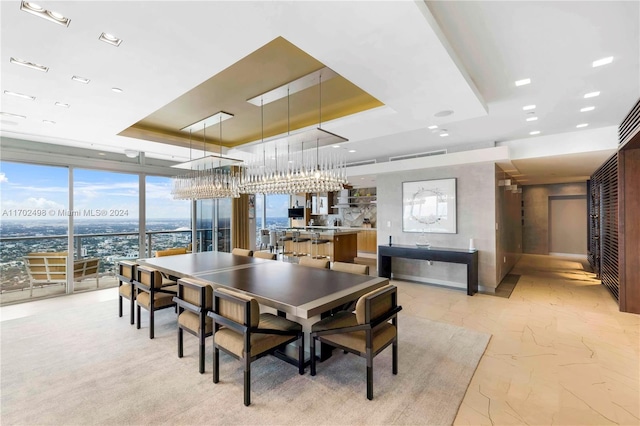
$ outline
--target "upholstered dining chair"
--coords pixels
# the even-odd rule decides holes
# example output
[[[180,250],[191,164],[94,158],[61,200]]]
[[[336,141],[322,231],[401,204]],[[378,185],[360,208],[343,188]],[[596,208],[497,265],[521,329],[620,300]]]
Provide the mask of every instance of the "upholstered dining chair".
[[[142,265],[138,265],[136,269],[137,278],[134,282],[136,294],[137,316],[137,329],[141,329],[141,307],[149,311],[149,338],[154,339],[154,312],[158,310],[176,306],[173,298],[177,293],[177,285],[163,286],[161,271]]]
[[[183,358],[183,330],[197,337],[199,342],[199,372],[202,374],[205,370],[205,339],[213,334],[213,324],[212,319],[206,315],[212,309],[213,303],[213,288],[208,284],[195,280],[186,278],[178,279],[178,289],[177,296],[172,299],[177,304],[178,310],[178,357]]]
[[[213,362],[213,383],[219,383],[219,350],[222,350],[238,360],[242,360],[244,364],[244,406],[250,405],[251,373],[251,363],[257,359],[272,353],[278,349],[292,342],[298,341],[298,366],[299,374],[304,374],[304,337],[302,326],[298,323],[276,315],[268,313],[260,314],[259,305],[255,299],[246,295],[224,288],[216,288],[214,292],[214,311],[207,313],[214,321]]]
[[[316,340],[366,358],[367,399],[373,399],[373,358],[388,346],[392,344],[392,373],[397,375],[398,367],[398,332],[397,315],[403,307],[397,305],[397,286],[387,285],[359,297],[355,313],[344,311],[339,312],[312,325],[310,336],[311,340],[310,348],[311,354],[315,354]],[[316,376],[316,357],[311,355],[311,375]]]
[[[233,248],[230,254],[242,256],[246,256],[250,257],[253,256],[253,251],[249,249],[235,248]]]
[[[310,267],[313,267],[323,269],[328,269],[329,267],[330,261],[327,259],[313,259],[312,257],[308,256],[304,256],[299,258],[299,265]]]
[[[256,251],[253,253],[253,257],[265,259],[270,260],[276,260],[278,254],[269,252],[261,251]]]
[[[134,316],[135,294],[133,282],[135,278],[136,262],[124,260],[118,262],[117,269],[118,286],[119,317],[123,317],[123,298],[130,300],[130,324],[134,325]]]
[[[341,262],[332,262],[331,269],[333,270],[350,273],[357,274],[365,275],[369,275],[369,266],[360,264]]]
[[[188,247],[175,247],[177,248],[172,248],[161,250],[156,251],[156,257],[161,257],[179,255],[188,253]],[[161,272],[162,278],[162,286],[173,286],[177,285],[177,279],[168,275],[167,273]]]

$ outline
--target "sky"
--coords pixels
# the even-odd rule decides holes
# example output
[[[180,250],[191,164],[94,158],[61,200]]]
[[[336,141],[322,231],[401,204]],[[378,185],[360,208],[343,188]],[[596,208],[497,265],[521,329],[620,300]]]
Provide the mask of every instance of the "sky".
[[[0,161],[0,220],[23,220],[64,219],[69,212],[68,204],[68,169],[63,167],[44,166]],[[86,219],[138,219],[138,175],[75,168],[74,173],[74,204],[73,213],[76,217]],[[190,200],[172,200],[170,178],[153,176],[146,176],[146,213],[148,219],[190,218]],[[289,195],[273,195],[267,197],[267,216],[287,217]],[[262,197],[258,196],[256,202],[256,210],[262,208]]]

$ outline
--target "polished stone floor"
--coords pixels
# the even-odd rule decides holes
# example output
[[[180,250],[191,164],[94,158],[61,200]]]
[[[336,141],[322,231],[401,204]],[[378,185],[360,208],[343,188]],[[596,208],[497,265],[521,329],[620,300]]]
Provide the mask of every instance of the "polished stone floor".
[[[548,256],[524,255],[511,273],[521,275],[509,299],[480,294],[470,297],[460,292],[411,283],[396,282],[400,290],[400,303],[412,315],[493,334],[490,342],[471,382],[454,423],[460,425],[558,425],[598,425],[613,424],[640,425],[639,358],[640,315],[619,312],[617,304],[607,291],[579,261]]]
[[[559,425],[602,425],[609,424],[640,425],[640,375],[639,370],[640,336],[640,315],[619,313],[617,304],[607,291],[579,261],[550,256],[524,255],[511,273],[520,276],[509,298],[480,294],[470,297],[463,291],[394,280],[399,289],[400,301],[406,314],[456,325],[492,334],[490,342],[470,384],[455,421],[456,425]],[[62,304],[67,306],[117,298],[117,289],[102,290],[1,307],[0,320],[3,321],[56,309]]]

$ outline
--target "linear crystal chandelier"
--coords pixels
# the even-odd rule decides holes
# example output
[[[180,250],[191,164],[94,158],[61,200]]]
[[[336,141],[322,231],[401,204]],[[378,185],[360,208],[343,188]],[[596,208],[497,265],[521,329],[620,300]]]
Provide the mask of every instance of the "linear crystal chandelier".
[[[231,114],[220,112],[181,130],[190,130],[190,152],[191,150],[191,132],[195,125],[202,123],[203,133],[203,157],[184,163],[173,166],[190,170],[184,174],[173,177],[172,195],[174,199],[189,200],[194,200],[220,198],[240,198],[240,184],[241,174],[236,166],[242,161],[222,156],[222,120],[234,117]],[[220,136],[220,154],[206,155],[206,127],[215,124],[219,124]]]
[[[242,170],[241,193],[286,194],[292,194],[308,192],[322,192],[337,191],[343,188],[347,182],[346,175],[346,159],[343,154],[344,150],[331,150],[323,153],[319,148],[322,144],[327,145],[329,140],[335,143],[346,139],[321,129],[315,129],[307,132],[265,143],[245,162]]]
[[[245,163],[242,170],[241,193],[288,194],[337,191],[343,189],[346,182],[346,159],[343,154],[345,150],[320,150],[321,147],[331,145],[336,147],[347,139],[325,130],[321,128],[322,118],[321,85],[323,72],[330,78],[336,75],[330,69],[324,68],[288,84],[285,92],[283,86],[248,101],[254,104],[259,97],[263,130],[265,121],[263,117],[264,99],[271,101],[285,93],[287,97],[287,121],[290,117],[289,107],[290,87],[301,90],[317,83],[319,88],[319,120],[317,128],[292,134],[287,130],[287,135],[265,142],[263,134],[261,145]]]

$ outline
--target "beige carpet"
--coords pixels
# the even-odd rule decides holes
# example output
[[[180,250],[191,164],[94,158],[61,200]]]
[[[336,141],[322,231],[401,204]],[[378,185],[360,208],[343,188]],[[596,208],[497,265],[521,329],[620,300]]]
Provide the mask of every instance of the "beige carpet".
[[[175,317],[172,309],[158,312],[156,323],[156,339],[149,340],[146,320],[141,331],[130,325],[128,316],[118,319],[116,301],[108,301],[48,314],[1,322],[1,404],[0,421],[1,425],[172,424],[191,425],[214,424],[451,424],[478,363],[491,336],[462,328],[400,314],[399,322],[399,375],[391,375],[391,349],[387,349],[374,359],[374,401],[366,400],[365,368],[364,359],[335,350],[331,360],[318,364],[318,376],[298,375],[296,368],[272,357],[262,358],[252,365],[252,405],[244,408],[241,363],[223,354],[221,360],[220,384],[212,384],[210,337],[207,341],[206,373],[198,374],[196,338],[185,335],[185,358],[177,359]]]

